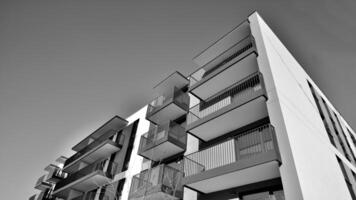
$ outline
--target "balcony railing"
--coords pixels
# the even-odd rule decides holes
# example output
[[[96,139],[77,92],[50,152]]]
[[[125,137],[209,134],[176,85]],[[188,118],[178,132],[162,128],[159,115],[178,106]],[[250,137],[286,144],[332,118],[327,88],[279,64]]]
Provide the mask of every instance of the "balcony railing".
[[[29,199],[30,200],[36,200],[36,196],[38,195],[34,194],[36,195],[32,195]]]
[[[56,167],[52,168],[49,172],[48,181],[54,183],[56,183],[61,180],[66,178],[68,175],[68,173],[62,171],[62,169],[58,167]]]
[[[246,52],[250,50],[254,51],[255,50],[253,41],[254,41],[253,37],[250,35],[242,39],[237,43],[230,49],[226,51],[228,55],[223,58],[220,57],[220,56],[211,61],[207,64],[202,67],[189,76],[190,83],[188,87],[192,87],[196,84],[200,82],[210,78],[209,75],[210,75],[222,68],[227,67],[238,60],[243,55],[245,55],[245,51]]]
[[[55,169],[55,170],[53,174],[54,176],[59,178],[60,179],[65,179],[68,175],[69,174],[64,172],[60,169]]]
[[[257,73],[251,75],[237,83],[233,85],[228,88],[222,93],[213,98],[208,101],[202,101],[197,104],[190,109],[187,118],[187,125],[188,125],[205,117],[220,110],[225,107],[231,104],[241,104],[252,98],[256,96],[256,94],[263,90],[264,90],[262,78],[262,74]]]
[[[150,119],[150,117],[166,107],[168,104],[173,103],[180,107],[182,110],[186,110],[187,111],[189,107],[189,94],[185,93],[180,89],[176,87],[175,86],[171,93],[163,95],[158,97],[149,104],[148,107],[147,113],[146,115],[147,119]],[[174,119],[170,119],[168,120],[172,120]]]
[[[131,186],[129,194],[129,200],[134,200],[143,198],[148,200],[150,199],[154,200],[155,199],[181,199],[183,196],[183,188],[182,184],[183,172],[177,169],[167,165],[160,165],[156,167],[151,169],[149,169],[144,171],[139,174],[135,175],[132,179]]]
[[[158,148],[159,145],[167,144],[165,143],[168,142],[170,146],[166,146],[166,148],[170,148],[173,144],[176,147],[180,148],[182,153],[186,149],[187,135],[184,128],[180,125],[172,121],[170,121],[170,122],[163,125],[160,125],[156,126],[141,136],[140,144],[139,149],[139,154],[144,156],[146,157],[150,157],[150,155],[147,156],[146,153],[150,154],[154,154],[155,153],[154,148],[157,147],[157,151],[163,151],[167,149]],[[156,155],[151,155],[150,159],[155,156]],[[169,156],[173,156],[171,155],[166,155]]]
[[[104,136],[99,138],[95,140],[79,151],[65,161],[65,166],[64,168],[77,160],[89,152],[93,149],[95,149],[95,148],[109,140],[110,140],[116,143],[119,146],[123,145],[124,137],[122,134],[119,134],[115,131],[114,130],[110,130],[108,133],[104,134]],[[117,137],[118,137],[115,142],[113,139],[115,134],[118,134]],[[110,137],[106,136],[109,135]]]
[[[278,152],[278,149],[274,134],[274,130],[273,126],[269,125],[265,125],[258,128],[248,131],[244,133],[240,134],[234,138],[224,142],[217,145],[195,153],[188,155],[184,158],[184,171],[185,177],[191,176],[197,174],[213,169],[217,168],[245,160],[251,159],[260,154],[271,151],[275,151]]]
[[[106,177],[110,178],[111,179],[113,178],[116,172],[117,167],[117,163],[109,161],[109,159],[106,159],[99,162],[97,162],[93,163],[74,173],[70,175],[65,179],[57,183],[55,187],[55,191],[64,187],[69,184],[78,180],[96,171],[102,171]]]
[[[52,183],[51,183],[46,180],[47,176],[48,175],[44,175],[42,176],[37,180],[35,188],[41,190],[45,190],[52,187]]]
[[[38,194],[31,197],[32,199],[30,200],[55,200],[55,197],[52,196],[52,189],[47,189]]]

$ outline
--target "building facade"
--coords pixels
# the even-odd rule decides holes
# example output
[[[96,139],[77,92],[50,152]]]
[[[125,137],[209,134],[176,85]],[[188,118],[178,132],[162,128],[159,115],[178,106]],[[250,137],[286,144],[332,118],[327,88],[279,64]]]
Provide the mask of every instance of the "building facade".
[[[178,72],[173,73],[153,88],[158,97],[149,104],[126,119],[115,116],[72,148],[76,153],[69,158],[61,157],[53,164],[46,167],[47,174],[39,178],[35,188],[41,190],[40,194],[34,195],[29,199],[38,200],[51,199],[78,200],[232,200],[302,200],[330,199],[351,200],[356,199],[356,134],[276,36],[259,15],[255,12],[235,28],[223,36],[193,59],[201,67],[187,77]]]

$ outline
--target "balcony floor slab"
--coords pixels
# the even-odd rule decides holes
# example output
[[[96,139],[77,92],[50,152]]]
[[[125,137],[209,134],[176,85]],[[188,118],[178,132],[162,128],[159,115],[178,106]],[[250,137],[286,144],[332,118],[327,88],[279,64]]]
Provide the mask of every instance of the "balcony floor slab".
[[[203,193],[210,193],[227,189],[259,182],[276,178],[280,177],[279,168],[279,161],[276,159],[253,165],[249,164],[240,162],[233,163],[228,165],[210,170],[194,175],[184,178],[184,185],[195,190],[199,191]],[[277,158],[276,154],[266,157],[273,157]],[[274,154],[273,150],[270,154]]]

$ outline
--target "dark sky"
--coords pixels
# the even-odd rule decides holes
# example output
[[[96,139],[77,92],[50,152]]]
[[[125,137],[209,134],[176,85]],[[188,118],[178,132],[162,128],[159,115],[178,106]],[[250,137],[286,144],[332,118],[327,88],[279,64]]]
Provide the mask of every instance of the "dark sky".
[[[151,88],[174,70],[178,70],[187,75],[197,69],[191,59],[215,40],[238,24],[254,11],[258,11],[283,42],[339,110],[350,124],[356,127],[356,11],[356,3],[352,0],[277,0],[186,1],[182,0],[123,1],[87,0],[30,1],[0,0],[0,174],[1,199],[25,200],[36,191],[32,189],[38,177],[42,175],[45,166],[62,154],[67,156],[71,154],[70,148],[86,135],[116,114],[125,117],[146,104],[154,97]]]

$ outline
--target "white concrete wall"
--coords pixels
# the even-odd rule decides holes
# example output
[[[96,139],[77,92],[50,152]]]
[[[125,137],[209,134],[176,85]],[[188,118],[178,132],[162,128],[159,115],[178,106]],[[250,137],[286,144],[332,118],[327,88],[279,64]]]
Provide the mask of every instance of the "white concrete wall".
[[[340,199],[347,200],[351,198],[341,171],[335,157],[335,148],[331,145],[307,83],[309,77],[298,63],[256,12],[249,17],[252,34],[255,38],[259,56],[258,59],[260,70],[263,74],[269,99],[268,98],[267,104],[271,122],[275,128],[282,159],[282,165],[280,169],[285,195],[287,200],[293,200]]]
[[[132,177],[133,176],[141,172],[142,167],[143,157],[137,154],[140,142],[140,139],[142,135],[148,131],[150,123],[145,118],[147,109],[147,105],[126,119],[129,123],[130,124],[137,120],[137,119],[141,119],[140,120],[138,124],[134,145],[131,156],[128,169],[127,170],[123,176],[127,179],[126,180],[123,188],[121,200],[127,200],[128,198],[129,193],[131,185],[131,181]]]

